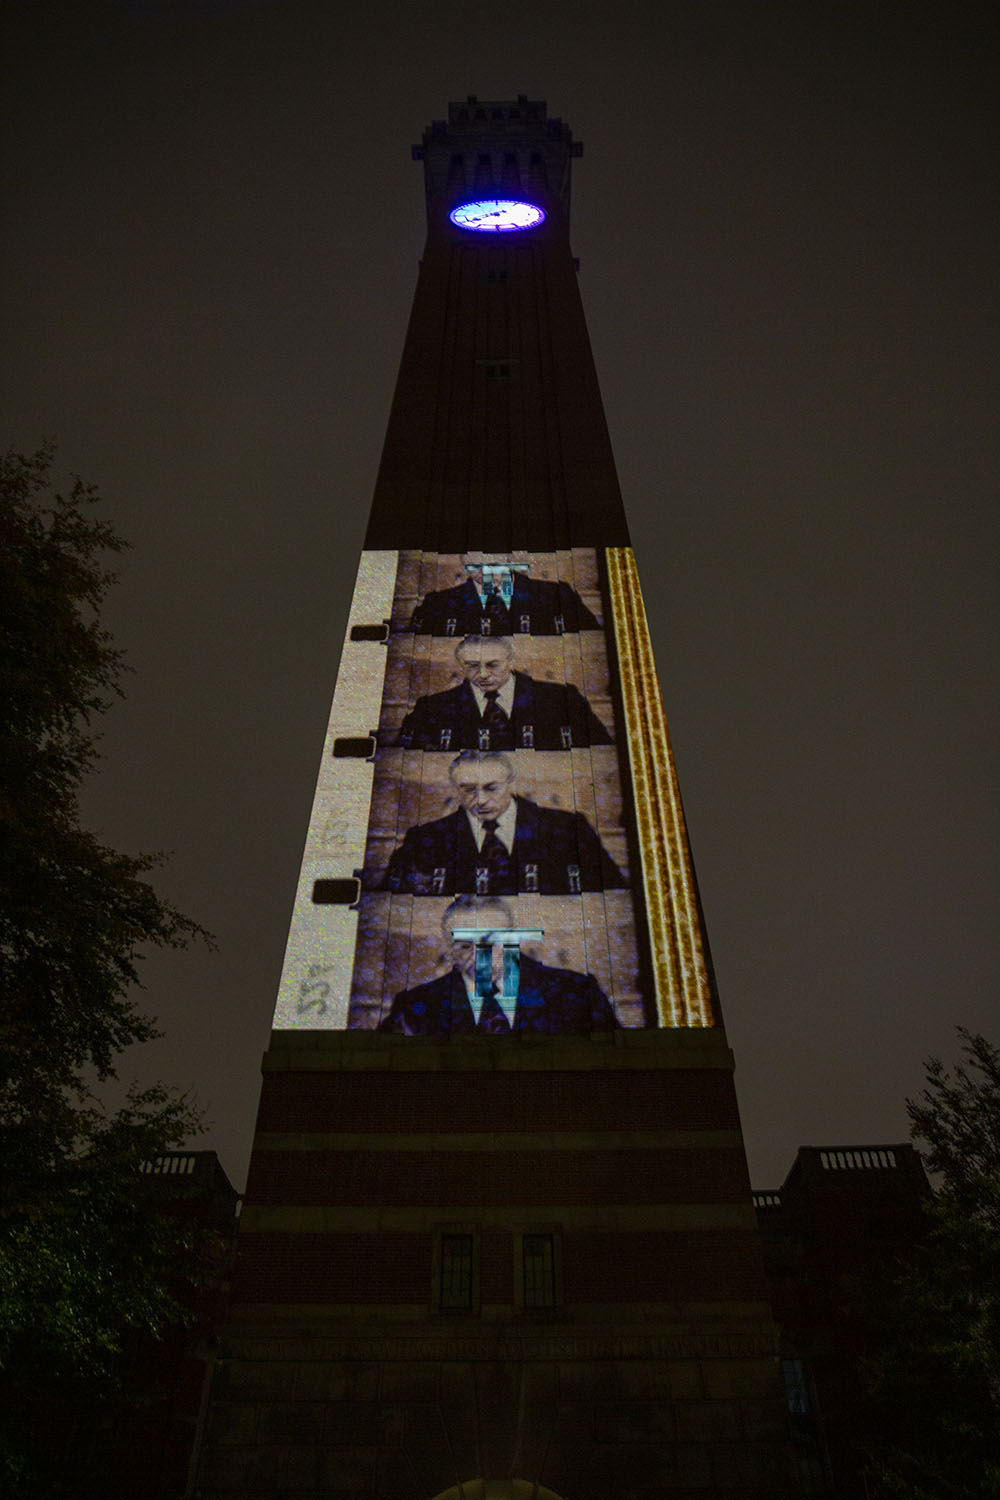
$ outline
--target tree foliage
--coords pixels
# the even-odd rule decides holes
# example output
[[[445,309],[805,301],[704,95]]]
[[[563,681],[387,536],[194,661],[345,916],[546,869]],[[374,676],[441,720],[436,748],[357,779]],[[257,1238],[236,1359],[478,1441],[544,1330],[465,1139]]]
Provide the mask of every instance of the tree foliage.
[[[907,1105],[915,1138],[926,1144],[925,1161],[938,1187],[927,1206],[928,1232],[915,1257],[881,1301],[882,1349],[871,1365],[873,1389],[881,1410],[886,1441],[874,1456],[880,1494],[916,1500],[961,1500],[1000,1495],[1000,1052],[983,1037],[959,1029],[964,1060],[950,1070],[938,1059],[928,1061],[925,1089]]]
[[[162,1087],[132,1090],[122,1108],[105,1106],[98,1086],[114,1077],[122,1049],[157,1036],[156,1028],[134,1003],[140,963],[147,945],[180,948],[203,932],[156,892],[147,878],[159,858],[118,853],[81,825],[78,792],[99,756],[96,722],[120,693],[124,662],[100,618],[113,575],[107,564],[126,544],[97,512],[97,491],[77,479],[66,495],[51,492],[52,449],[26,456],[10,452],[0,459],[0,869],[0,1374],[9,1420],[0,1431],[4,1493],[43,1494],[29,1451],[30,1411],[39,1392],[108,1389],[113,1384],[116,1353],[130,1329],[159,1327],[176,1309],[166,1285],[187,1245],[180,1223],[162,1216],[141,1164],[184,1141],[199,1125],[186,1099]]]

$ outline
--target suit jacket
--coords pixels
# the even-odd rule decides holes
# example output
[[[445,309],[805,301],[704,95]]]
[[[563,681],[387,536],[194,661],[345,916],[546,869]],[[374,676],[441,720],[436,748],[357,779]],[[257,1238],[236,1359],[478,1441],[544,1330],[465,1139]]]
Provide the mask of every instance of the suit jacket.
[[[517,1033],[582,1033],[615,1029],[619,1025],[609,1002],[592,975],[547,966],[522,954],[520,961],[520,980],[512,1030]],[[450,972],[395,996],[389,1013],[380,1021],[378,1030],[416,1036],[476,1035],[476,1025],[461,972],[454,968]]]
[[[582,814],[542,807],[518,796],[513,849],[502,874],[497,875],[480,856],[465,810],[460,808],[442,818],[411,828],[391,857],[379,889],[416,895],[443,895],[468,894],[513,895],[521,892],[554,895],[623,888],[627,881],[601,844],[599,837]]]
[[[611,737],[577,688],[569,684],[538,682],[525,673],[515,671],[513,701],[508,725],[500,729],[483,729],[475,693],[467,680],[448,690],[418,698],[412,711],[405,717],[400,734],[400,744],[408,748],[457,752],[463,748],[490,751],[530,748],[537,750],[567,750],[576,747],[611,743]]]
[[[549,636],[600,628],[598,621],[569,584],[535,579],[522,573],[515,573],[509,608],[498,593],[489,597],[485,607],[471,578],[451,588],[428,593],[414,611],[409,629],[421,634],[460,637],[470,634],[509,636],[519,634]]]

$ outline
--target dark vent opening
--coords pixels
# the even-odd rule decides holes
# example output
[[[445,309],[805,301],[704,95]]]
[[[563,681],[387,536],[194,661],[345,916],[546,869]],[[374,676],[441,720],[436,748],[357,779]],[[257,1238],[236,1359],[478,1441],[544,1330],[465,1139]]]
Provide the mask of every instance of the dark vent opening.
[[[313,885],[312,899],[314,904],[353,905],[360,899],[360,881],[355,877],[344,879],[317,879]]]
[[[333,758],[358,758],[369,759],[374,755],[376,744],[374,737],[370,735],[362,737],[336,737],[333,746]]]

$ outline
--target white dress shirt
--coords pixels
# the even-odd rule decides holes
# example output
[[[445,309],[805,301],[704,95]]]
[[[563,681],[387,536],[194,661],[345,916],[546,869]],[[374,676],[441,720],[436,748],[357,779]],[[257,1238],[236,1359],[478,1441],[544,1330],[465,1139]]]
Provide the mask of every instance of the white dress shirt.
[[[517,799],[512,797],[506,810],[497,821],[496,833],[509,854],[513,849],[517,811]],[[477,848],[480,852],[486,835],[483,826],[483,820],[471,813],[466,808],[466,813]]]
[[[511,672],[503,686],[498,690],[497,703],[510,718],[512,714],[515,684],[513,671]],[[487,701],[484,691],[474,684],[470,683],[473,691],[480,716],[486,711]]]

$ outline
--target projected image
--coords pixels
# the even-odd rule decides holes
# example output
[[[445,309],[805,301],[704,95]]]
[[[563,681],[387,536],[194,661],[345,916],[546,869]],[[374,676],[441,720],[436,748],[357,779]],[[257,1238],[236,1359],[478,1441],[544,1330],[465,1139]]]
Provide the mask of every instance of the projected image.
[[[441,918],[442,962],[451,962],[445,972],[396,994],[378,1029],[418,1036],[482,1033],[495,1034],[528,1031],[540,1033],[584,1032],[613,1029],[618,1024],[609,1000],[592,975],[541,963],[521,946],[544,939],[543,930],[522,926],[514,904],[501,898],[461,896],[447,906]]]
[[[576,549],[556,554],[400,553],[391,612],[357,926],[348,1026],[426,1036],[518,1032],[589,1032],[644,1024],[626,830],[597,553]]]
[[[448,644],[444,658],[433,663],[436,677],[450,683],[441,690],[420,695],[401,723],[395,742],[406,748],[444,752],[461,750],[508,751],[519,749],[554,751],[611,743],[610,706],[605,699],[602,719],[581,691],[567,676],[568,663],[560,642],[533,643],[505,636],[468,635],[452,648]],[[529,661],[546,675],[538,679],[527,669]]]
[[[366,551],[361,559],[295,900],[274,1022],[276,1028],[376,1030],[415,1036],[605,1031],[611,1028],[713,1026],[714,989],[683,815],[634,560],[628,548],[574,549],[543,553]]]
[[[530,554],[515,551],[504,557],[473,551],[462,554],[401,554],[400,585],[394,617],[396,627],[424,635],[454,637],[470,635],[519,635],[554,636],[601,628],[595,554],[575,548],[572,553]]]
[[[450,900],[378,894],[363,899],[348,1025],[357,1029],[376,1029],[416,1036],[440,1036],[477,1031],[583,1032],[644,1025],[644,1010],[640,992],[631,897],[625,892],[557,898],[459,896]],[[484,1003],[492,998],[499,1004],[503,1019]]]
[[[519,892],[554,895],[623,888],[629,881],[595,829],[597,799],[591,756],[561,757],[558,766],[540,765],[537,757],[466,750],[448,762],[443,776],[439,758],[412,766],[418,781],[408,783],[406,766],[380,787],[378,773],[373,808],[373,826],[380,802],[387,802],[388,818],[414,817],[382,872],[376,862],[365,878],[369,888],[423,895],[469,894],[510,895]],[[607,795],[598,821],[606,823],[620,811],[615,762],[603,756]],[[443,814],[418,822],[418,808],[429,813],[441,806]],[[394,756],[386,765],[394,770],[400,759]]]

